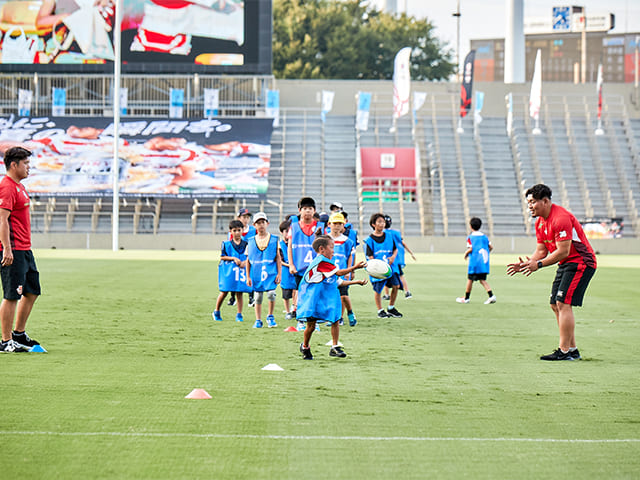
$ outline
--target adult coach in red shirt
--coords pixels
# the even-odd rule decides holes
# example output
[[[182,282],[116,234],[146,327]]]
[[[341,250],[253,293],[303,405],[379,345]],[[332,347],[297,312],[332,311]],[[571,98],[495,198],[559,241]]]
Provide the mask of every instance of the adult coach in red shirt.
[[[23,147],[17,146],[9,149],[5,152],[4,161],[7,173],[0,182],[0,241],[2,249],[2,257],[0,271],[4,296],[0,306],[0,319],[2,338],[0,345],[0,352],[18,352],[25,351],[39,343],[29,337],[25,331],[27,320],[34,304],[40,293],[39,275],[31,249],[30,206],[30,199],[25,187],[19,182],[28,177],[31,152]]]
[[[537,246],[533,255],[507,265],[507,272],[510,276],[519,272],[527,276],[541,268],[555,264],[559,264],[552,287],[550,299],[551,307],[555,314],[559,329],[559,348],[550,354],[541,356],[541,360],[576,360],[582,358],[576,346],[575,333],[575,319],[572,306],[582,306],[584,294],[597,266],[595,254],[586,237],[581,225],[572,213],[560,206],[553,204],[551,200],[552,192],[548,185],[538,184],[526,190],[526,198],[531,215],[536,219],[535,226]]]

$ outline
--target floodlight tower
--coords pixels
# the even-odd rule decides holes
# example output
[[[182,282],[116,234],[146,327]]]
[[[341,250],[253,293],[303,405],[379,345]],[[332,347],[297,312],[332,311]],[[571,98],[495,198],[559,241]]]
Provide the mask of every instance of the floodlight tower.
[[[525,83],[525,48],[524,25],[524,10],[523,6],[524,0],[505,0],[506,22],[504,70],[504,84]]]

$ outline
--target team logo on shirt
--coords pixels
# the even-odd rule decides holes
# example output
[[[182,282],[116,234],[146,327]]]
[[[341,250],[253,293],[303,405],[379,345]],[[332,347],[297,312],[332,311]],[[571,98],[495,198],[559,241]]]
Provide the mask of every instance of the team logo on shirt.
[[[566,238],[567,236],[567,232],[565,231],[560,231],[558,235],[560,239],[561,238]]]

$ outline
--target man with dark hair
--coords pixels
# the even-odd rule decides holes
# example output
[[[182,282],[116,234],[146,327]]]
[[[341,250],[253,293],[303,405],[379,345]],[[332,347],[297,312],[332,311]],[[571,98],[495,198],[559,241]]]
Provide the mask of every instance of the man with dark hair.
[[[0,319],[2,338],[0,345],[0,352],[23,352],[40,343],[28,336],[25,330],[27,321],[35,301],[41,292],[39,280],[39,275],[31,249],[30,206],[30,198],[21,181],[28,177],[31,152],[23,147],[18,146],[7,149],[4,156],[6,174],[0,183],[0,242],[2,249],[2,257],[0,271],[4,296],[0,306]]]
[[[519,272],[527,276],[541,268],[558,263],[558,267],[551,291],[550,303],[556,317],[559,330],[559,348],[548,355],[540,356],[541,360],[576,360],[582,358],[576,346],[575,333],[575,319],[572,306],[581,306],[586,289],[597,268],[596,258],[580,224],[572,213],[562,207],[552,203],[551,199],[552,191],[547,185],[537,184],[527,190],[525,194],[530,212],[536,220],[535,226],[537,246],[531,257],[527,257],[507,266],[507,274],[511,276]]]

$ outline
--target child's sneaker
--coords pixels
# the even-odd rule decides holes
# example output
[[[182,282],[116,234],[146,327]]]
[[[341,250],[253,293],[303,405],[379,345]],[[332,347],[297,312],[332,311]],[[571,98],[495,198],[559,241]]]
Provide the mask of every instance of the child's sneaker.
[[[251,308],[255,306],[255,297],[253,292],[251,292],[250,294],[249,292],[248,306]]]
[[[221,321],[223,320],[221,316],[220,311],[213,311],[212,314],[213,319],[216,321]]]
[[[343,358],[347,356],[347,355],[340,346],[334,346],[336,347],[331,347],[329,354],[330,356],[335,357]]]
[[[387,310],[387,314],[391,317],[397,318],[401,318],[404,316],[394,307],[392,308],[388,308]]]
[[[348,313],[349,324],[352,328],[353,327],[357,324],[357,320],[353,312],[352,313]]]
[[[242,313],[237,313],[236,316],[236,322],[243,322],[243,317]]]
[[[486,305],[496,303],[497,299],[495,295],[493,295],[487,299],[484,303]]]
[[[310,348],[304,348],[302,343],[301,345],[300,343],[300,352],[302,353],[304,361],[305,360],[313,360],[313,356],[311,352]]]
[[[277,326],[274,315],[268,315],[266,320],[268,328],[272,328],[277,327]]]
[[[339,325],[342,326],[344,325],[344,321],[342,317],[341,317],[338,322]]]
[[[293,319],[292,314],[287,312],[285,315],[285,320],[291,320]]]
[[[253,327],[254,328],[262,328],[263,326],[263,322],[259,319],[257,319],[254,324]]]
[[[405,294],[405,298],[407,299],[411,299],[412,297],[412,295],[410,291],[407,291]]]
[[[457,297],[456,300],[457,303],[466,304],[470,303],[470,299],[469,299],[462,297]]]
[[[377,317],[380,318],[390,318],[391,316],[386,311],[382,310],[380,310],[379,312],[378,310]]]
[[[383,294],[382,296],[382,300],[388,301],[389,299],[390,301],[390,295]]]
[[[303,322],[298,320],[296,329],[300,332],[305,330],[306,328],[306,324]]]
[[[236,304],[236,300],[235,296],[231,296],[228,301],[227,304],[229,306],[234,306]]]

